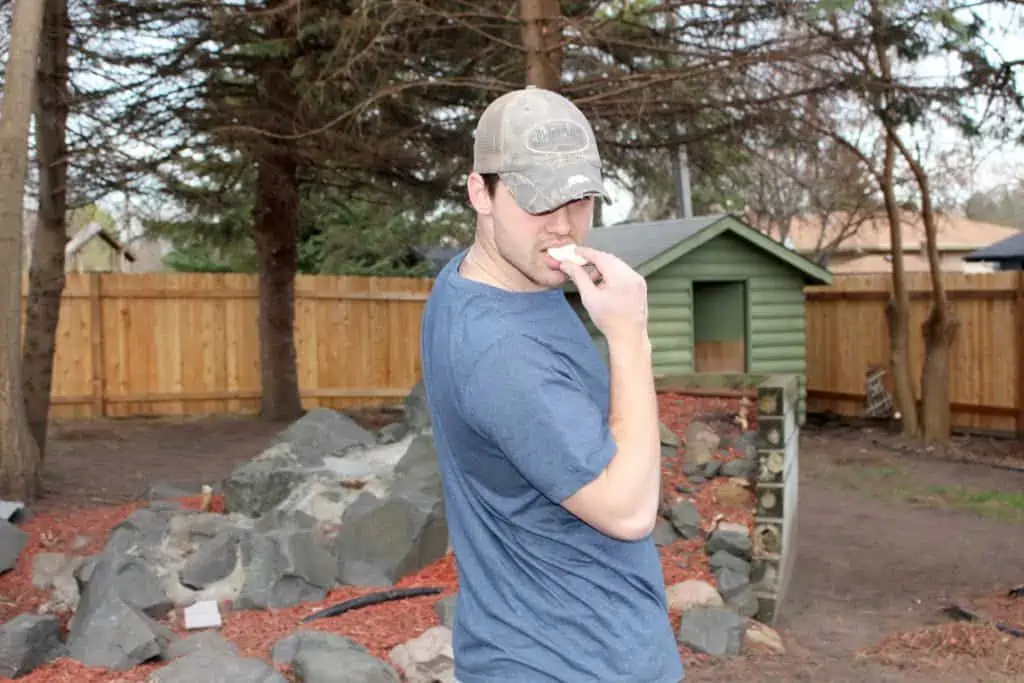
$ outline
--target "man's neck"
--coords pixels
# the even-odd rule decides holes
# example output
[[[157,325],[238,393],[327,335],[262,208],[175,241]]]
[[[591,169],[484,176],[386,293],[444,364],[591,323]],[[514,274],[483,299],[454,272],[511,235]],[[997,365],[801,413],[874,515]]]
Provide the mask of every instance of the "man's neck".
[[[459,272],[465,278],[493,286],[500,289],[512,292],[523,293],[539,291],[539,287],[525,277],[498,255],[478,241],[474,241],[460,265]]]

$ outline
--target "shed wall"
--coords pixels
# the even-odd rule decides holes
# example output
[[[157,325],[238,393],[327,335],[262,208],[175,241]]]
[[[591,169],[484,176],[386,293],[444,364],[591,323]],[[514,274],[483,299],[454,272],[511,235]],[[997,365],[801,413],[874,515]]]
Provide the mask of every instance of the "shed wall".
[[[787,373],[804,375],[806,370],[806,325],[802,275],[786,264],[731,233],[725,233],[648,277],[649,333],[651,338],[655,373],[665,375],[693,373],[693,326],[692,281],[744,280],[747,284],[748,317],[748,372],[758,374]],[[602,355],[607,359],[607,350],[603,339],[589,319],[573,292],[569,298],[591,333]]]
[[[649,283],[649,291],[660,290],[665,286],[653,282],[664,279],[672,283],[668,288],[677,289],[683,281],[689,286],[689,281],[742,280],[747,281],[748,319],[748,372],[757,374],[790,373],[804,375],[806,367],[806,327],[803,277],[798,271],[731,233],[725,233],[657,272]],[[692,363],[686,369],[674,367],[664,371],[656,367],[656,372],[692,372]],[[658,297],[658,306],[664,305],[663,297]]]

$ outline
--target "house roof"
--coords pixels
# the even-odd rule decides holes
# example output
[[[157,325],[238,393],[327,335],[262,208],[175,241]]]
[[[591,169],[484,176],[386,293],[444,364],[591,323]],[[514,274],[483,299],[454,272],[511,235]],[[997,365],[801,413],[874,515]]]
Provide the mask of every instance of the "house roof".
[[[996,262],[1024,259],[1024,231],[1015,231],[1016,234],[972,252],[964,256],[963,260],[973,262],[991,261]]]
[[[106,232],[99,223],[93,222],[88,225],[75,234],[68,242],[65,248],[65,252],[67,256],[72,256],[82,249],[88,242],[97,237],[104,241],[112,248],[124,254],[130,262],[134,262],[136,258],[133,252],[126,246]]]
[[[824,234],[821,219],[813,216],[801,216],[793,220],[788,233],[794,248],[801,253],[812,253],[840,237],[840,242],[832,253],[850,253],[891,252],[889,218],[884,212],[861,216],[836,211],[824,224]],[[937,234],[939,250],[968,252],[1017,234],[1018,230],[1012,227],[968,219],[964,217],[947,214],[937,214]],[[904,210],[900,213],[904,251],[919,251],[925,238],[924,227],[920,212]]]
[[[731,214],[717,214],[683,219],[673,219],[654,222],[621,224],[594,229],[589,232],[586,245],[615,255],[646,277],[725,232],[734,234],[800,271],[809,284],[831,284],[832,276],[829,271],[753,228]]]

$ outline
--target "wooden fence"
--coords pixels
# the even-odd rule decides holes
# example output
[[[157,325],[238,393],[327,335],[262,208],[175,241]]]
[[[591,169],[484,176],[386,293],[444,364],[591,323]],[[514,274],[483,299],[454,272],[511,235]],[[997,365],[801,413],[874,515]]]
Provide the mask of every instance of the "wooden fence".
[[[73,274],[68,275],[63,297],[54,370],[52,415],[56,419],[253,412],[258,409],[260,390],[257,278],[252,274]],[[300,389],[304,405],[342,408],[350,405],[400,401],[420,377],[419,341],[420,321],[431,279],[299,276],[296,286],[296,340]]]
[[[954,425],[969,430],[1024,431],[1024,272],[1006,272],[986,274],[947,273],[944,277],[951,303],[963,323],[950,358],[950,388]],[[885,274],[860,276],[837,276],[832,287],[807,287],[808,385],[808,409],[830,410],[849,415],[858,415],[864,401],[865,372],[872,364],[888,368],[889,346],[886,306],[891,290],[891,278]],[[915,386],[919,398],[923,349],[921,327],[932,305],[927,273],[908,276],[911,299],[910,357]]]
[[[69,274],[63,299],[54,371],[53,412],[55,419],[254,412],[260,403],[257,277],[235,274]],[[423,307],[432,283],[430,279],[299,276],[296,291],[296,339],[300,388],[306,407],[398,402],[420,378],[419,333]],[[951,391],[955,425],[966,428],[1024,431],[1024,273],[946,274],[950,298],[963,323],[951,357]],[[872,365],[888,366],[889,348],[885,311],[890,288],[888,275],[838,276],[833,286],[808,288],[808,408],[856,415],[863,405],[865,372]],[[917,389],[924,349],[919,330],[931,303],[927,277],[915,274],[908,277],[912,294],[911,361]]]

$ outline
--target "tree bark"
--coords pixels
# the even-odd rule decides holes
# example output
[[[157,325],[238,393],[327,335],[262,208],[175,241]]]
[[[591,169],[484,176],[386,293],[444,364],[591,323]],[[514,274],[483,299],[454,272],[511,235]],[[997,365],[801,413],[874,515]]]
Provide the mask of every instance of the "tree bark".
[[[297,252],[299,196],[298,165],[294,156],[286,152],[265,151],[258,161],[257,189],[254,220],[255,239],[259,262],[259,317],[261,376],[261,416],[271,420],[295,420],[303,414],[299,389],[294,331],[295,308],[294,303]]]
[[[4,95],[0,115],[0,410],[0,493],[27,502],[35,501],[38,493],[41,464],[38,449],[28,427],[23,394],[21,359],[21,302],[23,262],[23,196],[27,167],[29,127],[33,104],[36,69],[44,10],[44,0],[16,0],[13,11]]]
[[[937,246],[937,230],[928,176],[918,161],[910,152],[902,140],[887,121],[887,130],[897,148],[910,167],[921,194],[921,214],[924,225],[932,293],[932,307],[928,317],[921,327],[925,348],[925,357],[922,366],[921,387],[922,391],[921,436],[926,443],[947,443],[952,435],[952,421],[949,385],[949,361],[951,347],[957,336],[961,323],[949,301],[944,282]]]
[[[39,56],[36,135],[40,189],[39,212],[30,261],[23,361],[24,397],[29,426],[43,460],[45,455],[57,329],[65,280],[65,248],[67,241],[67,159],[66,128],[68,113],[68,45],[67,0],[47,0]]]
[[[521,37],[526,53],[525,71],[527,84],[550,90],[558,90],[561,86],[562,57],[561,44],[562,36],[560,21],[562,15],[560,3],[555,0],[521,0],[520,10],[523,23]]]
[[[910,302],[906,285],[902,234],[898,206],[894,192],[893,175],[895,150],[893,142],[886,136],[884,164],[880,183],[885,207],[890,226],[893,294],[887,305],[887,318],[890,340],[890,371],[893,382],[895,403],[901,415],[902,434],[910,438],[917,438],[920,432],[917,405],[910,365],[909,338]]]

